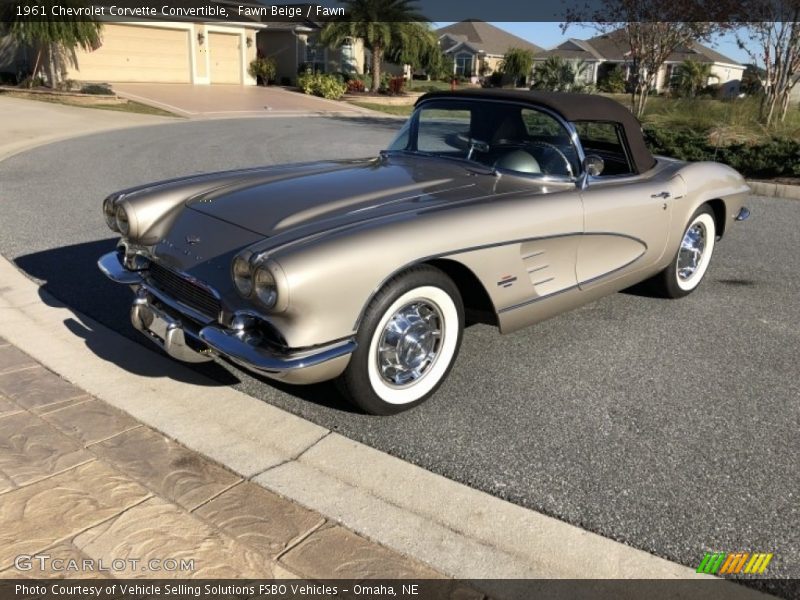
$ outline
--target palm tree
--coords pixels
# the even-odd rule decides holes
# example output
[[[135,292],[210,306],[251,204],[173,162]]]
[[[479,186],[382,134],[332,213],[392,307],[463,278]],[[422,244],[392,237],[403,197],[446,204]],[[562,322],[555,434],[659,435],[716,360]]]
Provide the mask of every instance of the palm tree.
[[[569,92],[584,92],[588,86],[585,81],[585,75],[588,65],[584,60],[568,61],[559,56],[553,55],[537,65],[534,71],[534,81],[533,88],[552,91]]]
[[[33,72],[30,79],[31,86],[36,77],[44,59],[48,61],[50,85],[55,86],[60,75],[59,62],[66,58],[75,64],[74,50],[79,47],[87,51],[99,47],[101,43],[102,24],[90,17],[59,17],[58,21],[46,19],[35,19],[17,16],[17,10],[1,16],[8,18],[10,34],[17,43],[28,46],[34,49],[36,56]],[[70,8],[84,8],[89,6],[81,0],[65,0],[59,5]],[[36,5],[42,2],[27,0],[22,5]]]
[[[696,61],[687,59],[680,64],[675,71],[674,78],[674,85],[682,92],[690,97],[695,97],[698,91],[708,85],[709,78],[720,79],[712,73],[711,63],[703,63]]]
[[[345,15],[342,19],[329,22],[323,27],[320,38],[323,43],[332,47],[338,47],[349,39],[362,39],[365,47],[371,52],[372,64],[372,87],[375,91],[380,87],[381,73],[381,62],[388,51],[394,51],[405,46],[424,45],[431,41],[428,19],[417,11],[414,0],[342,0],[345,10]]]
[[[527,49],[513,48],[509,48],[506,52],[499,66],[499,70],[515,84],[519,82],[519,80],[524,78],[526,84],[531,72],[533,65],[533,52]]]

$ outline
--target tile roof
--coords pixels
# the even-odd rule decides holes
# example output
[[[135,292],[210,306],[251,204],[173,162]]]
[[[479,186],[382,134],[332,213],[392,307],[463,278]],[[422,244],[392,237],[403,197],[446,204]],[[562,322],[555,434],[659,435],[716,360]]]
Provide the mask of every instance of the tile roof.
[[[514,35],[495,26],[480,20],[465,20],[436,30],[437,35],[441,37],[446,34],[455,41],[465,43],[475,50],[482,50],[489,54],[504,55],[508,49],[513,47],[530,50],[536,53],[542,52],[542,48],[524,39]],[[443,45],[445,50],[453,46],[454,44]]]
[[[606,34],[602,34],[586,40],[569,39],[552,49],[538,54],[536,58],[544,58],[555,55],[568,59],[620,61],[628,60],[629,47],[621,29]],[[733,65],[739,65],[740,63],[708,47],[693,41],[689,46],[680,47],[667,58],[669,62],[680,62],[684,60],[693,60],[706,63],[723,63]]]

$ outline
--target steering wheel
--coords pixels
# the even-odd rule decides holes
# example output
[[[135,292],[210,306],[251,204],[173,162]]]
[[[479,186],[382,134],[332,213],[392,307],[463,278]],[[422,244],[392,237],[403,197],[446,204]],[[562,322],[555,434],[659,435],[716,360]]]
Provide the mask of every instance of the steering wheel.
[[[561,159],[566,167],[566,171],[569,176],[574,176],[572,166],[569,160],[566,156],[561,149],[554,145],[546,142],[538,141],[525,142],[524,146],[536,146],[551,150],[558,154]]]

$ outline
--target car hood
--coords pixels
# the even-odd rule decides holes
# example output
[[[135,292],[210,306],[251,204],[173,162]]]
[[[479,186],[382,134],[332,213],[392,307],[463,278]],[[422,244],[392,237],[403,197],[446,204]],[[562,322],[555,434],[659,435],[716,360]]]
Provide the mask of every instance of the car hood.
[[[422,160],[409,156],[392,157],[385,156],[376,159],[309,164],[302,169],[242,173],[233,181],[229,180],[191,197],[185,203],[190,209],[268,237],[296,229],[323,229],[452,201],[484,196],[492,191],[495,179],[488,170],[476,165],[476,170],[470,170],[465,164],[447,160],[426,158]]]

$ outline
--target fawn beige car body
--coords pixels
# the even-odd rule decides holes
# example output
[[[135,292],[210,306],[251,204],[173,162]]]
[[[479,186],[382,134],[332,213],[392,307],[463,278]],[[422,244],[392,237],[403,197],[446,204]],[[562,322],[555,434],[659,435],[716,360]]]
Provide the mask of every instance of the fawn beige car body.
[[[354,400],[372,412],[392,412],[425,399],[441,381],[454,360],[464,320],[482,320],[508,333],[677,268],[680,274],[668,283],[680,296],[694,289],[708,266],[713,245],[733,222],[750,214],[742,205],[750,192],[739,173],[719,163],[686,163],[647,154],[638,125],[625,109],[603,98],[511,92],[462,93],[423,96],[415,113],[390,149],[374,158],[277,166],[189,177],[120,192],[106,199],[103,207],[110,226],[123,234],[117,251],[101,258],[100,268],[115,281],[131,285],[137,294],[132,313],[133,324],[178,359],[200,361],[218,354],[243,366],[291,383],[312,383],[340,377],[348,368],[359,345],[385,346],[394,334],[392,355],[366,356],[363,373],[389,359],[410,368],[400,380],[400,368],[383,369],[393,399],[434,373],[436,361],[448,361],[425,394],[387,401],[387,410]],[[435,270],[451,281],[461,322],[448,323],[449,301],[410,304],[383,319],[370,315],[379,295],[401,284],[409,269]],[[620,134],[618,146],[608,137],[595,144],[620,174],[598,174],[600,159],[583,146],[578,126],[596,114],[596,123]],[[512,113],[515,126],[535,127],[510,140],[494,135],[502,122],[478,139],[474,134],[494,118],[505,119]],[[413,370],[396,356],[411,343],[425,346],[428,357]],[[551,119],[560,130],[537,137],[538,119]],[[456,326],[459,330],[452,357],[440,358]],[[407,323],[401,333],[389,333],[388,317]],[[429,134],[445,151],[422,151]],[[361,332],[367,322],[373,329],[382,321],[385,332]],[[434,282],[413,289],[452,289]],[[434,120],[437,134],[424,129]],[[438,323],[425,331],[422,320]],[[409,318],[419,324],[413,336]]]

